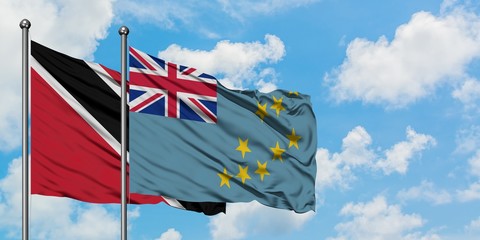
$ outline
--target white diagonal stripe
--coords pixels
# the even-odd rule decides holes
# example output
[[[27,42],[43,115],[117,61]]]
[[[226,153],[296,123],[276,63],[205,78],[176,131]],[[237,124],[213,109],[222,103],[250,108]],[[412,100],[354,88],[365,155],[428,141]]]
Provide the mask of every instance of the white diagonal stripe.
[[[171,197],[162,196],[167,203],[171,206],[181,209],[184,209],[185,211],[185,207],[179,203],[176,199],[170,198]]]
[[[147,54],[134,48],[133,48],[140,57],[142,57],[144,61],[148,62],[151,66],[155,68],[156,71],[166,71],[156,62]],[[135,55],[131,54],[137,61],[143,65],[142,61],[139,60]],[[167,67],[167,65],[164,66]]]
[[[119,96],[121,96],[121,87],[108,73],[103,67],[96,63],[90,62],[85,61],[86,64],[95,71],[100,78]]]
[[[46,82],[56,92],[87,122],[115,151],[117,153],[120,155],[120,143],[96,120],[75,98],[47,71],[43,67],[36,59],[32,57],[31,66]]]
[[[146,100],[158,93],[162,94],[164,97],[167,93],[168,92],[162,89],[161,89],[146,87],[134,85],[131,85],[130,88],[132,90],[144,91],[145,93],[134,99],[130,102],[130,109],[131,109],[142,103]],[[151,103],[144,106],[140,109],[136,111],[140,111],[154,103],[156,101],[152,101]]]
[[[216,101],[217,99],[216,97],[212,97],[201,95],[190,94],[184,93],[178,93],[177,95],[179,99],[180,99],[188,106],[207,123],[215,123],[215,119],[210,118],[207,114],[206,114],[193,103],[192,100],[193,98],[193,101],[201,100]],[[211,115],[215,116],[215,114],[208,109],[208,108],[204,106],[204,107]],[[203,105],[202,103],[198,101],[199,104]]]

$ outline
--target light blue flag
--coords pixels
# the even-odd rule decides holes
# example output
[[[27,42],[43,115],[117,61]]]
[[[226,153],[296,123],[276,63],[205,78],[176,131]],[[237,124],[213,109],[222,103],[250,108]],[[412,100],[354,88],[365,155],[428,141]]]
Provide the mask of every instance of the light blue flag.
[[[130,191],[136,193],[167,196],[187,201],[202,202],[248,202],[254,200],[271,207],[294,210],[296,212],[306,212],[315,208],[316,144],[316,123],[309,96],[294,92],[278,90],[269,93],[230,90],[224,87],[209,75],[196,73],[194,69],[169,63],[131,48],[130,99]],[[190,82],[205,82],[203,94],[200,85],[191,90],[179,86]],[[190,90],[195,93],[184,93]]]

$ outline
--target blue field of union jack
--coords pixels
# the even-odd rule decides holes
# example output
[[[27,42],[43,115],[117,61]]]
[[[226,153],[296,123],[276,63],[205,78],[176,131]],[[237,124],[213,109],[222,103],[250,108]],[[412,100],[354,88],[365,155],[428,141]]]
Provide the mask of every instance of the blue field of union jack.
[[[130,47],[130,88],[129,92],[130,102],[130,111],[176,118],[212,123],[217,123],[217,81],[213,76],[199,72],[194,68],[178,65],[152,56]]]

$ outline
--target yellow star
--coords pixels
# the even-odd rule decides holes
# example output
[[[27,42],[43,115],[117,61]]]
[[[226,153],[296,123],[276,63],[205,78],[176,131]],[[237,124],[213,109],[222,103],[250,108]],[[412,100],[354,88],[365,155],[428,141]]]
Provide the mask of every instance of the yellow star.
[[[279,116],[280,112],[281,111],[285,111],[285,109],[282,104],[283,98],[282,96],[280,99],[276,99],[274,95],[273,98],[274,104],[269,108],[276,110],[277,117]]]
[[[258,167],[256,171],[255,172],[255,173],[260,175],[261,181],[265,180],[264,179],[264,175],[270,175],[270,174],[267,170],[267,162],[266,162],[262,164],[257,160],[257,163]]]
[[[239,165],[238,164],[239,170],[239,172],[236,177],[238,177],[242,179],[242,183],[244,184],[246,179],[251,179],[251,178],[248,174],[248,166],[247,166],[244,168],[243,168]]]
[[[291,91],[290,90],[289,95],[294,95],[299,96],[299,93],[296,91]]]
[[[222,185],[227,185],[228,188],[230,188],[229,180],[233,177],[232,176],[228,174],[226,168],[224,168],[223,173],[219,173],[217,174],[220,178],[221,180],[220,187],[224,186]]]
[[[279,146],[278,140],[276,143],[276,147],[274,148],[270,148],[273,153],[273,159],[271,160],[274,160],[278,158],[279,159],[283,162],[282,156],[281,156],[284,151],[285,153],[285,149],[281,149]]]
[[[257,106],[258,104],[258,111],[257,109],[256,114],[261,118],[262,122],[267,115],[268,117],[267,109],[266,111],[267,105],[267,103],[266,103],[263,105],[261,105],[258,101]]]
[[[299,149],[298,144],[298,140],[302,137],[295,134],[295,131],[292,127],[292,133],[291,135],[287,135],[287,138],[290,140],[289,145],[289,149],[291,146],[295,146],[298,150]]]
[[[236,150],[241,152],[242,154],[242,158],[246,157],[245,156],[246,151],[247,152],[251,152],[251,151],[248,147],[248,138],[245,140],[243,140],[239,138],[238,137],[239,145],[236,149]]]

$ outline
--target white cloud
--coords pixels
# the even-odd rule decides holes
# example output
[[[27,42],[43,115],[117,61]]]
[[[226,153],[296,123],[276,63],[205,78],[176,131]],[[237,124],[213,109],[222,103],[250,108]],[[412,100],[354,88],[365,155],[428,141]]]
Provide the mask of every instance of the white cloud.
[[[136,219],[140,217],[140,207],[138,206],[136,206],[132,209],[127,211],[127,217],[130,219]]]
[[[98,39],[104,39],[113,17],[112,6],[113,0],[90,0],[84,1],[68,0],[64,1],[46,0],[29,1],[25,0],[1,0],[0,5],[0,28],[3,36],[0,48],[0,56],[4,56],[0,63],[2,67],[2,78],[0,78],[0,95],[7,104],[0,104],[0,151],[6,151],[11,150],[19,146],[21,141],[20,127],[21,117],[21,30],[18,23],[24,18],[28,18],[32,24],[30,31],[32,39],[70,55],[81,58],[91,58],[98,44]]]
[[[0,216],[2,216],[0,219],[0,226],[5,227],[20,227],[21,225],[22,194],[21,189],[22,189],[21,180],[21,158],[13,160],[10,164],[7,175],[6,177],[0,180]]]
[[[98,205],[90,204],[82,204],[67,198],[49,197],[36,195],[32,195],[31,200],[30,231],[33,239],[89,239],[118,239],[119,235],[119,220],[117,216],[111,213],[105,208]],[[0,222],[0,228],[5,229],[11,236],[16,238],[20,236],[21,222],[21,196],[21,158],[13,160],[9,167],[7,176],[0,180]]]
[[[265,37],[265,44],[259,42],[233,43],[227,40],[218,42],[212,51],[196,50],[192,50],[173,44],[163,51],[159,52],[158,56],[163,59],[184,65],[191,66],[217,77],[223,76],[224,78],[220,80],[228,87],[242,88],[246,85],[258,83],[262,87],[266,86],[268,90],[276,88],[275,84],[276,80],[275,71],[271,68],[262,69],[259,65],[264,64],[275,63],[280,60],[285,54],[285,47],[281,39],[274,35],[267,34]]]
[[[417,200],[422,200],[426,201],[431,202],[435,205],[439,205],[449,203],[453,200],[451,196],[446,190],[436,190],[434,184],[428,181],[424,181],[418,186],[412,187],[408,189],[403,189],[397,193],[397,198],[402,201]]]
[[[342,188],[348,188],[349,183],[355,179],[355,177],[351,171],[351,168],[343,162],[341,158],[331,156],[327,149],[319,148],[321,149],[317,149],[316,158],[317,164],[317,168],[316,187],[318,192],[328,187],[338,186]],[[338,154],[334,152],[334,156],[338,156]]]
[[[342,151],[338,156],[348,165],[354,167],[364,165],[370,165],[374,161],[375,157],[375,153],[370,149],[368,149],[372,142],[371,136],[367,132],[363,127],[357,126],[348,133],[346,137],[342,141]]]
[[[180,240],[182,239],[182,235],[177,231],[173,228],[171,228],[166,231],[167,232],[162,233],[160,237],[154,240]]]
[[[191,22],[196,17],[194,4],[202,4],[195,1],[184,1],[180,2],[163,0],[144,0],[140,1],[124,0],[118,0],[115,6],[115,10],[119,15],[126,16],[132,16],[139,21],[152,23],[168,29],[172,29],[176,26],[177,22],[186,23]]]
[[[478,240],[480,235],[480,216],[479,218],[471,220],[468,224],[463,227],[463,229],[456,229],[456,231],[450,231],[450,233],[448,233],[442,234],[442,238],[440,239],[451,240],[455,240],[459,239],[464,240]]]
[[[458,200],[462,202],[466,202],[480,200],[480,150],[477,150],[475,154],[468,160],[468,170],[472,175],[477,177],[478,178],[477,182],[474,182],[470,184],[470,186],[466,189],[461,190],[457,190],[457,196]]]
[[[465,202],[477,200],[480,200],[480,182],[476,182],[471,184],[468,189],[462,190],[458,190],[457,193],[457,197],[461,202]]]
[[[479,102],[480,102],[480,81],[470,78],[463,83],[461,87],[457,89],[452,92],[452,96],[462,102],[467,110],[476,110]]]
[[[476,219],[471,221],[467,226],[465,226],[466,233],[467,232],[476,232],[480,234],[480,217]]]
[[[455,141],[457,146],[456,147],[455,152],[458,153],[468,154],[469,153],[474,152],[478,149],[480,149],[480,126],[476,125],[473,125],[468,128],[459,130],[456,135],[456,137]]]
[[[228,214],[223,214],[212,217],[209,224],[212,239],[231,240],[245,239],[249,236],[264,234],[270,234],[279,235],[300,229],[307,221],[314,217],[315,214],[311,211],[302,214],[298,214],[292,211],[272,208],[262,205],[255,201],[248,203],[243,203],[227,204],[227,210]]]
[[[72,207],[65,212],[52,211],[56,206],[57,208],[59,202],[67,202],[72,200],[65,199],[58,201],[53,201],[47,197],[36,197],[36,199],[44,198],[44,200],[36,205],[32,203],[32,219],[36,209],[39,204],[51,206],[48,212],[39,213],[37,222],[32,223],[32,230],[33,236],[39,236],[39,238],[48,239],[83,239],[88,240],[99,239],[119,239],[119,227],[120,223],[117,217],[107,211],[105,208],[98,205],[90,205],[86,207],[82,207],[76,206]],[[60,216],[67,220],[64,222],[48,222],[52,219]]]
[[[423,234],[419,232],[415,232],[417,233],[406,234],[408,235],[404,236],[402,240],[438,240],[445,239],[439,235],[435,233],[429,233]]]
[[[379,152],[374,150],[371,146],[372,142],[372,138],[363,127],[357,126],[348,133],[346,137],[342,140],[342,152],[332,154],[326,149],[321,148],[317,150],[316,158],[318,171],[316,185],[318,190],[337,185],[344,188],[348,187],[348,184],[356,178],[352,170],[359,168],[364,168],[372,170],[382,170],[384,174],[388,175],[395,171],[403,175],[408,171],[409,162],[416,156],[429,147],[435,145],[435,140],[431,135],[420,134],[416,133],[411,127],[407,127],[406,132],[407,140],[399,142],[383,152],[384,158]]]
[[[441,4],[440,8],[440,12],[444,13],[450,10],[455,8],[456,5],[457,7],[458,0],[443,0],[443,2]]]
[[[21,47],[20,42],[21,32],[18,24],[22,18],[27,18],[31,21],[32,25],[30,29],[32,39],[54,48],[59,51],[77,57],[82,58],[86,57],[91,58],[98,44],[98,40],[105,38],[107,34],[107,30],[113,20],[112,0],[88,0],[84,1],[68,0],[62,1],[48,0],[24,1],[11,0],[7,0],[0,2],[0,14],[1,18],[0,25],[4,31],[7,30],[12,39],[7,50],[1,49],[13,53],[9,56],[20,56]]]
[[[262,1],[254,0],[239,1],[231,0],[216,0],[221,4],[224,11],[232,17],[241,21],[244,21],[245,19],[254,15],[267,15],[275,13],[281,11],[299,7],[307,5],[318,1],[320,0],[260,0]]]
[[[173,31],[177,31],[181,28],[188,31],[193,31],[205,38],[214,39],[218,39],[225,35],[231,35],[230,31],[237,32],[245,27],[244,23],[254,17],[261,15],[272,15],[281,12],[308,5],[320,0],[258,0],[236,1],[224,0],[210,1],[188,0],[179,1],[157,0],[116,0],[115,8],[115,12],[119,17],[119,21],[128,21],[131,17],[142,23],[147,23],[156,25]],[[216,30],[220,27],[223,30]]]
[[[347,47],[347,57],[341,65],[325,77],[326,81],[332,84],[331,91],[332,96],[336,101],[360,100],[366,103],[380,104],[392,108],[405,106],[434,93],[439,86],[449,81],[453,82],[464,79],[466,75],[466,68],[473,59],[480,57],[480,17],[473,13],[457,8],[444,13],[440,16],[435,16],[427,12],[419,12],[414,14],[408,23],[402,25],[397,28],[393,40],[388,41],[386,36],[382,36],[375,42],[360,38],[355,38]]]
[[[412,232],[412,230],[421,227],[425,224],[425,220],[417,214],[403,214],[400,205],[389,205],[383,196],[377,196],[372,201],[365,203],[348,203],[340,210],[340,215],[353,218],[349,221],[343,222],[336,225],[335,229],[338,233],[337,237],[329,239],[367,239],[372,240],[379,239],[422,239],[420,233]]]
[[[265,68],[260,72],[258,76],[260,79],[254,84],[256,89],[258,89],[258,91],[267,93],[277,89],[276,83],[278,82],[278,81],[275,70],[272,68]]]
[[[128,218],[127,225],[127,231],[129,231],[133,228],[133,224],[134,220],[139,218],[141,214],[140,213],[140,207],[138,206],[134,206],[133,209],[127,209],[127,220]],[[131,204],[130,206],[132,206]]]
[[[387,158],[379,160],[376,164],[376,167],[382,169],[387,175],[395,171],[402,174],[405,174],[408,168],[409,162],[413,157],[414,155],[418,154],[422,151],[431,146],[436,146],[436,141],[432,136],[421,134],[416,133],[411,127],[407,127],[406,133],[407,137],[407,141],[403,141],[394,145],[393,147],[387,150],[385,154]]]
[[[327,187],[337,185],[343,188],[348,187],[348,184],[356,178],[351,171],[357,167],[367,167],[372,165],[376,155],[369,147],[372,141],[371,137],[363,127],[357,126],[348,133],[346,137],[342,141],[342,152],[330,154],[328,150],[322,148],[318,149],[316,154],[317,166],[317,173],[316,186],[319,191]]]
[[[468,160],[470,168],[471,173],[476,176],[480,178],[480,150],[477,150],[476,154],[473,156]]]

